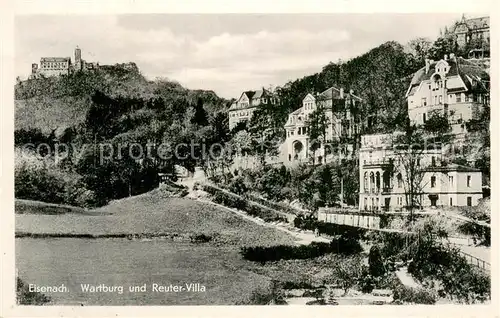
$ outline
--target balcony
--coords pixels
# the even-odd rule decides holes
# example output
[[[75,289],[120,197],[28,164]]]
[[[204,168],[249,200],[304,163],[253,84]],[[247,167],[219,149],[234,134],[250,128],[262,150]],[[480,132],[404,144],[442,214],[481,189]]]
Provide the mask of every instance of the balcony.
[[[388,167],[386,168],[393,166],[394,162],[395,161],[391,158],[383,158],[385,159],[367,160],[363,162],[363,166],[366,168],[375,167],[383,167],[381,168]]]

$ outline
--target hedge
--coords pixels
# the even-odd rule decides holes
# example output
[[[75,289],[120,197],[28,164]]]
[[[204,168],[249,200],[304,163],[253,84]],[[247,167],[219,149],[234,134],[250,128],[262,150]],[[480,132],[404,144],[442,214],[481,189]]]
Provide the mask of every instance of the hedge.
[[[238,209],[244,211],[252,216],[258,217],[262,219],[267,222],[283,221],[285,222],[288,220],[277,212],[269,208],[254,202],[235,194],[229,192],[211,185],[203,184],[198,184],[197,187],[201,187],[202,190],[205,191],[211,195],[214,202],[221,204],[225,206]]]
[[[330,243],[318,242],[313,242],[308,245],[293,246],[285,245],[280,245],[268,247],[256,246],[258,247],[242,247],[240,251],[244,258],[248,260],[264,263],[272,261],[295,259],[306,259],[315,258],[330,253],[334,253],[346,255],[350,255],[362,252],[362,248],[356,239],[344,237],[340,237],[339,239],[333,239]]]
[[[314,242],[309,245],[292,246],[286,245],[280,245],[269,247],[263,247],[259,246],[255,247],[241,247],[241,253],[245,259],[263,263],[274,261],[294,259],[308,259],[318,257],[328,253],[334,252],[337,249],[332,245],[328,243],[318,242]]]
[[[422,304],[434,304],[438,301],[438,296],[436,292],[432,290],[421,288],[415,288],[409,287],[401,284],[395,287],[393,297],[394,301],[400,301],[405,303]]]
[[[301,229],[308,230],[315,230],[317,229],[320,234],[324,234],[332,236],[342,235],[342,236],[355,238],[357,239],[362,238],[367,231],[366,229],[341,224],[329,223],[323,221],[319,221],[315,218],[311,216],[305,217],[299,216],[294,219],[294,226]]]
[[[283,203],[277,203],[257,196],[252,194],[244,194],[244,196],[251,200],[256,202],[273,209],[283,211],[281,212],[297,215],[299,215],[303,213],[303,211],[294,208]]]

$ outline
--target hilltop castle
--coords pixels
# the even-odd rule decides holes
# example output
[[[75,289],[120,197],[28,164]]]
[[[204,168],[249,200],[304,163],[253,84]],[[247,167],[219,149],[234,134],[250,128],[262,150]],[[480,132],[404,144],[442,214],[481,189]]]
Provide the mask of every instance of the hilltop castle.
[[[77,46],[74,52],[74,62],[73,64],[70,57],[42,57],[40,60],[40,65],[33,63],[32,66],[31,78],[34,78],[42,76],[45,77],[55,76],[66,75],[79,71],[88,71],[95,70],[99,68],[99,62],[87,62],[81,58],[81,49]]]

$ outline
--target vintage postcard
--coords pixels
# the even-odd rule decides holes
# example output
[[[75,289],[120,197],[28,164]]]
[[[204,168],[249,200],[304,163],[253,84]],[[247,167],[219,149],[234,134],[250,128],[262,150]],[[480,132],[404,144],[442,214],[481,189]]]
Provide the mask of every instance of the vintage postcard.
[[[120,12],[98,11],[13,13],[11,73],[4,74],[12,107],[13,130],[4,141],[2,178],[11,178],[12,187],[3,187],[2,195],[10,200],[12,218],[6,221],[6,267],[12,265],[7,284],[5,317],[50,313],[54,315],[147,315],[142,309],[159,314],[224,316],[216,308],[238,313],[244,305],[257,314],[272,307],[277,313],[364,314],[420,308],[427,317],[447,307],[462,313],[494,315],[496,287],[494,283],[495,217],[492,212],[492,102],[498,102],[495,68],[498,64],[491,6],[483,6],[421,12],[352,11],[234,12]]]

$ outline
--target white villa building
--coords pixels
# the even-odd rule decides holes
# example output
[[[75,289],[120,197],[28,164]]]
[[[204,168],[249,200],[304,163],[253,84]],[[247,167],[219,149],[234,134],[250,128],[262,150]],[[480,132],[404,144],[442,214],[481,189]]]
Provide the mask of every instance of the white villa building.
[[[282,155],[285,164],[290,165],[302,162],[310,162],[314,153],[310,148],[312,142],[309,137],[307,129],[308,116],[320,106],[325,111],[328,122],[328,126],[325,136],[327,141],[319,140],[320,146],[315,153],[315,163],[327,162],[339,151],[346,156],[353,155],[353,145],[355,141],[348,140],[359,133],[360,125],[359,121],[356,117],[355,110],[361,106],[362,99],[354,94],[352,90],[345,93],[343,88],[331,87],[319,94],[309,94],[303,99],[301,107],[290,114],[285,125],[286,137],[282,150]],[[338,141],[342,139],[349,142],[343,143],[339,150],[331,141]]]
[[[247,123],[252,117],[254,112],[260,105],[273,104],[277,103],[277,97],[273,93],[263,88],[261,90],[251,91],[247,91],[243,92],[237,100],[233,102],[229,110],[229,129],[231,130],[240,122],[246,121]]]
[[[490,79],[489,74],[476,64],[451,54],[438,61],[426,60],[426,66],[416,72],[407,91],[406,96],[408,100],[408,112],[410,119],[415,123],[423,125],[435,111],[448,117],[452,129],[452,133],[456,135],[464,135],[466,131],[466,122],[479,117],[484,105],[489,104],[489,93]]]
[[[359,182],[360,186],[359,197],[359,206],[360,210],[375,212],[401,210],[409,204],[409,190],[411,182],[407,176],[408,168],[408,157],[396,151],[394,139],[398,133],[392,134],[365,135],[361,137],[361,147],[359,151]],[[418,154],[418,158],[413,162],[417,172],[413,184],[417,186],[418,199],[422,207],[441,206],[475,206],[482,197],[482,174],[479,169],[453,164],[444,165],[441,160],[441,149],[428,149]]]

